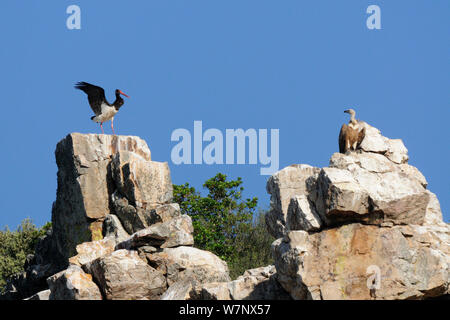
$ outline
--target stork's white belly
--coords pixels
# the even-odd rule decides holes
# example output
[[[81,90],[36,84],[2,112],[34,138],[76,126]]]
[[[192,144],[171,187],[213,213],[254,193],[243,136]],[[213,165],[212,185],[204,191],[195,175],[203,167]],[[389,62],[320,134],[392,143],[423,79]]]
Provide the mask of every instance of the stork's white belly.
[[[103,122],[111,120],[114,117],[118,110],[113,106],[109,106],[105,104],[102,105],[102,110],[101,114],[97,116],[92,119],[95,122]]]

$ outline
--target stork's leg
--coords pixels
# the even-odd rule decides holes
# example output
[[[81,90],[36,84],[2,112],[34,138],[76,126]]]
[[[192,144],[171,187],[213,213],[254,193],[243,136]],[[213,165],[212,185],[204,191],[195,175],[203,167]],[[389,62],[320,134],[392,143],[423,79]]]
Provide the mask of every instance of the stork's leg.
[[[102,132],[102,134],[104,134],[103,125],[102,127],[103,122],[101,122],[100,125]]]
[[[111,121],[111,126],[113,134],[114,136],[115,134],[113,126],[113,119],[115,118],[112,118]]]

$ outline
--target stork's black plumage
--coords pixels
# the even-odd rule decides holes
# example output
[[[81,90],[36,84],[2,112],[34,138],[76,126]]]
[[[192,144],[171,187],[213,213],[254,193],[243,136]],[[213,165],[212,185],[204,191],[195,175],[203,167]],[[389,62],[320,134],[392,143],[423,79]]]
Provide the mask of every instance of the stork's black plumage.
[[[106,121],[111,120],[111,127],[114,134],[113,122],[115,114],[119,111],[120,107],[124,104],[124,101],[120,95],[128,96],[120,90],[116,88],[115,93],[116,99],[112,105],[106,100],[105,93],[104,89],[98,86],[85,82],[78,82],[75,86],[75,88],[81,90],[87,94],[89,103],[91,108],[95,114],[95,116],[91,117],[91,120],[100,123],[101,128],[103,134],[103,129],[102,124]]]

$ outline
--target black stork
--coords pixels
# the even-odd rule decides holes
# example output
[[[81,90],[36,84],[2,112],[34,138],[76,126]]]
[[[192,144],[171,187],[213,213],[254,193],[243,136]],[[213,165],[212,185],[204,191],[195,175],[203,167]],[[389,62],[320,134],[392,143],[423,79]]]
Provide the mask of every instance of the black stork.
[[[81,90],[87,94],[89,103],[91,108],[96,115],[90,118],[95,122],[99,123],[103,134],[104,134],[102,123],[111,120],[111,126],[113,134],[115,134],[114,132],[113,123],[114,117],[124,103],[124,101],[120,95],[124,95],[128,98],[130,97],[117,88],[115,91],[116,100],[111,104],[107,101],[105,97],[105,93],[104,89],[98,86],[90,84],[86,82],[78,82],[75,86],[75,88]]]

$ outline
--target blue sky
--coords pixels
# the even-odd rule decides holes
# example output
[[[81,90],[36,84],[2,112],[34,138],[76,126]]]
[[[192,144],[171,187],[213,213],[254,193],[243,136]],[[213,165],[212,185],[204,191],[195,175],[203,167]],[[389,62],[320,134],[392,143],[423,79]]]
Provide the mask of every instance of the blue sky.
[[[264,188],[268,177],[259,175],[260,165],[174,165],[170,159],[171,148],[176,144],[169,139],[173,130],[183,127],[193,132],[194,120],[201,120],[205,129],[263,128],[280,130],[280,169],[294,163],[305,163],[317,166],[326,166],[331,155],[338,150],[337,137],[341,124],[349,119],[342,111],[349,106],[357,110],[359,118],[380,129],[385,136],[402,139],[409,150],[410,160],[428,179],[430,190],[438,195],[446,222],[450,217],[448,160],[450,156],[448,119],[450,115],[450,81],[449,1],[388,1],[370,0],[323,1],[207,0],[183,1],[32,1],[2,0],[0,4],[1,134],[0,228],[7,225],[14,229],[24,217],[31,217],[38,226],[51,219],[51,206],[56,196],[56,166],[53,153],[57,142],[71,132],[98,133],[100,128],[90,120],[92,112],[83,93],[72,89],[76,81],[87,81],[104,87],[108,98],[113,101],[113,90],[119,88],[131,96],[115,119],[115,129],[118,134],[140,136],[148,142],[154,161],[169,161],[174,184],[188,182],[197,187],[218,172],[243,178],[247,196],[258,196],[261,207],[268,207],[269,197]],[[382,30],[368,30],[366,8],[372,4],[380,5]],[[81,30],[68,30],[66,8],[73,3],[81,7]],[[104,128],[110,133],[109,122]]]

